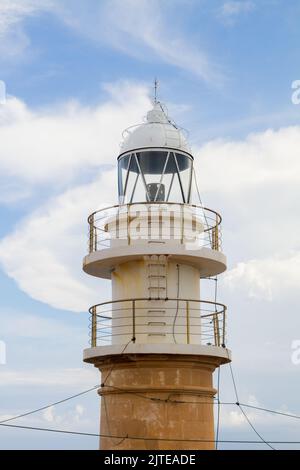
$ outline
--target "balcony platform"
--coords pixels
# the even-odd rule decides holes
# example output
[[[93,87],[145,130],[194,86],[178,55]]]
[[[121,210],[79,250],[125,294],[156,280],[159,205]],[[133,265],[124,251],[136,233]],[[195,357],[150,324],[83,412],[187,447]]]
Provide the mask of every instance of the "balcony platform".
[[[206,357],[217,361],[220,365],[231,362],[231,351],[228,349],[220,346],[191,344],[153,344],[131,343],[126,346],[126,344],[120,344],[104,346],[99,346],[85,349],[83,355],[84,362],[91,363],[98,363],[104,361],[122,356],[127,357],[131,355],[160,355],[200,356]]]
[[[106,279],[111,279],[111,274],[115,266],[128,261],[141,260],[148,255],[164,255],[168,256],[170,260],[180,263],[190,265],[198,269],[202,278],[206,277],[219,275],[225,271],[227,262],[226,257],[222,252],[204,247],[197,249],[190,249],[185,245],[166,241],[165,243],[150,242],[146,244],[135,244],[103,249],[98,251],[94,251],[86,256],[83,261],[83,269],[87,274]]]

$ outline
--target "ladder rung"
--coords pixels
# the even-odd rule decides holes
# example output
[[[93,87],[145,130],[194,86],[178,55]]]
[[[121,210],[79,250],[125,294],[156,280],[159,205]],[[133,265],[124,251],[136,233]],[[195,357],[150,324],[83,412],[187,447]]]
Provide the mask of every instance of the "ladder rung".
[[[166,322],[160,322],[152,321],[147,323],[149,324],[147,325],[152,326],[166,326]]]
[[[158,263],[150,263],[149,262],[148,267],[166,267],[166,263],[162,263],[156,262]]]
[[[148,314],[159,313],[164,314],[167,312],[164,310],[148,310],[147,314],[148,312]]]
[[[166,275],[148,275],[148,278],[166,278]]]
[[[166,287],[160,286],[151,286],[147,288],[150,290],[157,289],[161,289],[166,290]]]
[[[166,334],[164,333],[148,333],[148,336],[166,336]]]

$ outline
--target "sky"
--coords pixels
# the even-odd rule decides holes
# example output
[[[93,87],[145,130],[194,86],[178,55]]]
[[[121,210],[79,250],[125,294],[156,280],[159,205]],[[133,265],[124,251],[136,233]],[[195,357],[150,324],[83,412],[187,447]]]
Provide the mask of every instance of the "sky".
[[[88,346],[88,307],[107,299],[110,283],[89,277],[82,272],[82,259],[87,251],[87,216],[97,208],[117,202],[116,162],[124,129],[141,121],[151,106],[154,77],[159,79],[159,98],[167,107],[170,116],[189,133],[203,203],[223,215],[223,247],[228,259],[228,271],[219,279],[218,300],[228,305],[228,344],[233,354],[233,368],[241,402],[300,415],[300,326],[298,302],[300,271],[300,223],[299,219],[300,179],[300,81],[299,30],[300,6],[298,0],[85,0],[0,0],[0,353],[0,420],[56,401],[94,386],[100,382],[99,371],[82,362],[82,350]],[[94,391],[75,399],[13,423],[98,433],[99,399]],[[0,428],[0,449],[96,449],[97,438]],[[300,421],[248,409],[249,418],[266,440],[299,440]],[[220,439],[258,440],[237,407],[221,407]],[[228,365],[221,369],[220,400],[232,402],[235,398]],[[220,448],[265,448],[265,445],[221,444]],[[281,445],[276,448],[300,448],[300,445]]]

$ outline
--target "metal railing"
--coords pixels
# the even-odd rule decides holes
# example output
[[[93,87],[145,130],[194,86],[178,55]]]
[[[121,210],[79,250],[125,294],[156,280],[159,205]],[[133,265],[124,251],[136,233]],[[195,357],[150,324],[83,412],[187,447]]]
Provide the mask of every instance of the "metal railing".
[[[150,203],[136,203],[111,206],[97,211],[88,216],[89,230],[89,253],[111,247],[114,241],[123,242],[129,245],[135,240],[145,240],[149,242],[154,241],[164,243],[168,240],[176,240],[182,244],[190,243],[197,247],[204,246],[221,251],[221,216],[216,212],[207,208],[195,205],[171,203],[152,202]]]
[[[184,299],[149,300],[148,298],[137,298],[106,302],[95,305],[89,309],[90,314],[90,343],[92,347],[116,344],[124,344],[131,341],[144,344],[151,343],[199,344],[204,345],[221,346],[225,345],[226,319],[226,305],[209,301]]]

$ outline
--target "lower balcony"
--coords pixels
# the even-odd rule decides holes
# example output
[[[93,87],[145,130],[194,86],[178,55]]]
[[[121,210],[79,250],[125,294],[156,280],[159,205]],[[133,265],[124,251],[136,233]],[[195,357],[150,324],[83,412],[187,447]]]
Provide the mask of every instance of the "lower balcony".
[[[185,299],[163,299],[136,298],[106,302],[90,307],[90,344],[91,348],[119,345],[125,345],[130,343],[146,345],[191,345],[225,347],[226,321],[226,305],[209,301]]]

